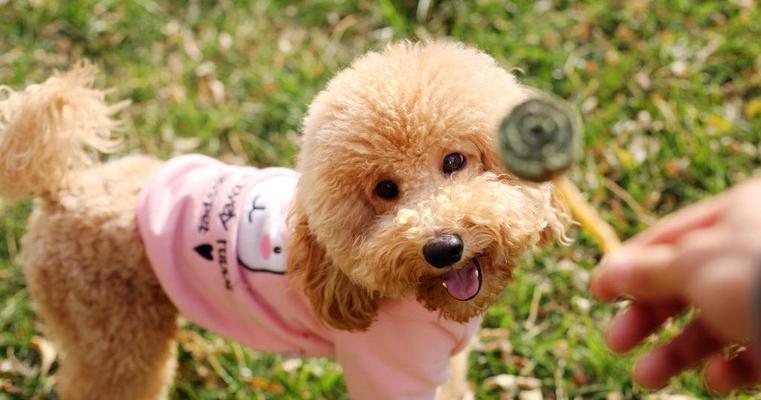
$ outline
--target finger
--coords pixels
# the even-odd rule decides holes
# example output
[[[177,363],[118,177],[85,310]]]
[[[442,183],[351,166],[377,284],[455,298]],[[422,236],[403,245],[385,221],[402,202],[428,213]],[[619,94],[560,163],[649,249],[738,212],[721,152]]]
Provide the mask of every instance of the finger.
[[[617,353],[623,353],[628,352],[651,334],[669,318],[684,310],[684,306],[679,303],[671,303],[655,305],[649,305],[636,302],[616,316],[608,329],[606,336],[606,343],[611,350]]]
[[[590,291],[603,301],[611,301],[626,295],[631,296],[646,303],[659,303],[677,300],[681,286],[674,285],[669,279],[664,279],[671,273],[667,270],[674,262],[677,255],[674,246],[653,246],[646,249],[631,248],[617,253],[605,260],[595,272],[590,283]]]
[[[754,309],[761,273],[756,255],[748,256],[737,252],[731,253],[721,256],[714,255],[705,263],[700,273],[696,273],[685,289],[685,298],[688,303],[701,310],[701,315],[706,324],[710,326],[716,337],[731,343],[750,343],[753,338],[757,314]]]
[[[592,278],[590,289],[603,300],[607,301],[627,295],[647,303],[659,303],[683,299],[689,286],[689,282],[703,268],[725,252],[735,235],[723,228],[701,229],[685,234],[677,244],[669,245],[632,246],[616,253],[605,259]]]
[[[761,367],[758,357],[758,348],[742,351],[729,359],[722,354],[715,355],[708,359],[704,373],[706,385],[713,391],[722,395],[727,394],[734,390],[751,386],[761,384]]]
[[[646,388],[659,388],[667,384],[670,379],[685,370],[696,366],[704,358],[722,348],[723,344],[712,335],[704,326],[701,320],[697,319],[692,322],[676,337],[670,342],[648,353],[638,361],[634,375],[636,381]]]
[[[688,207],[679,211],[664,219],[644,232],[627,241],[626,245],[640,245],[669,244],[677,241],[685,234],[696,229],[704,228],[715,224],[719,218],[722,210],[726,203],[725,196],[715,198],[704,201]]]

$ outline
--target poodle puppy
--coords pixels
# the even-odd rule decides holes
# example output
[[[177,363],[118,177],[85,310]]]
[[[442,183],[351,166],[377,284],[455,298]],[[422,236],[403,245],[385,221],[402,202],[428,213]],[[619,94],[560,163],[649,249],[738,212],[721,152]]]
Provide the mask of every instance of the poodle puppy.
[[[159,399],[167,396],[175,368],[175,342],[178,315],[256,350],[335,358],[343,367],[349,392],[355,398],[401,399],[462,398],[468,392],[465,378],[466,348],[484,313],[508,283],[517,258],[554,237],[562,238],[569,218],[550,184],[522,181],[505,171],[496,150],[495,134],[500,118],[527,95],[527,90],[488,55],[455,43],[434,42],[423,44],[399,43],[362,57],[332,79],[310,106],[303,125],[303,140],[296,170],[231,166],[200,155],[183,156],[164,162],[148,156],[132,156],[97,164],[97,152],[113,151],[113,117],[125,104],[107,105],[103,92],[92,88],[94,68],[84,64],[17,93],[4,87],[0,107],[0,194],[9,199],[35,196],[35,206],[22,242],[22,265],[44,332],[62,351],[57,387],[62,399]]]

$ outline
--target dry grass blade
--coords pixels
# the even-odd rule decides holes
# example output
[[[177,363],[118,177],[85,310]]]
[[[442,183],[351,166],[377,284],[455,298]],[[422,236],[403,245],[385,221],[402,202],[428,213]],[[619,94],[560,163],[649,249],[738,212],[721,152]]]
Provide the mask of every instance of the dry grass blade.
[[[51,342],[41,337],[37,336],[32,338],[31,343],[32,347],[36,349],[39,353],[41,358],[40,369],[40,373],[47,376],[50,370],[57,357],[57,351]]]

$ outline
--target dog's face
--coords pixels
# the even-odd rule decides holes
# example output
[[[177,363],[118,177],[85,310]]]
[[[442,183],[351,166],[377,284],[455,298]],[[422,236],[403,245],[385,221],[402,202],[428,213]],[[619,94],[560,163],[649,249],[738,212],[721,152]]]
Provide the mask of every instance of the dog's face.
[[[289,271],[304,288],[317,315],[328,324],[341,329],[364,329],[373,321],[380,299],[414,296],[429,309],[437,310],[446,318],[463,322],[485,311],[508,283],[515,259],[553,233],[561,235],[568,218],[553,196],[551,185],[524,182],[506,173],[496,152],[495,132],[500,118],[525,96],[525,90],[487,55],[453,44],[438,43],[416,46],[399,44],[361,58],[334,78],[312,104],[304,125],[304,140],[298,166],[301,175],[294,205],[293,236],[290,244]]]

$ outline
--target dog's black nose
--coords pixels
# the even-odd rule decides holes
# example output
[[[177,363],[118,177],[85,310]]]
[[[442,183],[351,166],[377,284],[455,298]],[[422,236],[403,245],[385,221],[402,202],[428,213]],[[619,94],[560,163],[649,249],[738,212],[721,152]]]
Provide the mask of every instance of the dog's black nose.
[[[453,264],[461,259],[464,246],[462,240],[458,234],[444,234],[431,240],[423,246],[423,254],[427,262],[434,267],[439,268],[443,268]]]

